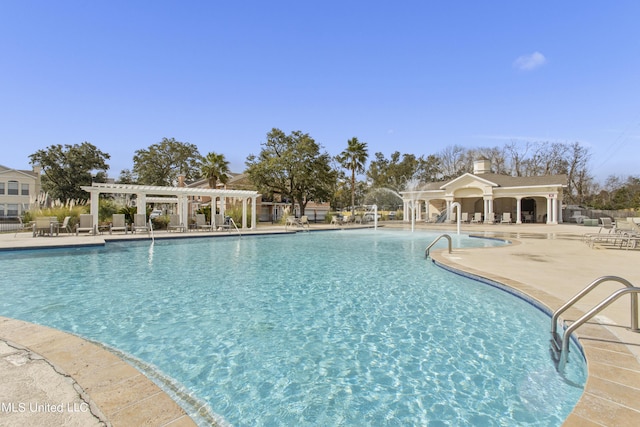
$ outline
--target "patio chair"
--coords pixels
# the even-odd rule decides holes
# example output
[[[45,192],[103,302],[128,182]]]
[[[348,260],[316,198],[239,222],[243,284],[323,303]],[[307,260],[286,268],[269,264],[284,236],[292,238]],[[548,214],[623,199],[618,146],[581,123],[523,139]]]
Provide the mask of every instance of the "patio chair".
[[[169,218],[170,220],[167,229],[170,233],[172,231],[185,232],[186,228],[184,224],[180,222],[180,216],[176,214],[171,214]]]
[[[471,223],[475,223],[477,224],[482,223],[482,213],[478,212],[477,212],[473,214],[475,215],[474,216],[471,220]]]
[[[287,216],[287,218],[285,220],[285,229],[286,229],[290,226],[295,226],[295,227],[299,226],[299,221],[295,216],[291,215],[292,216]]]
[[[128,229],[125,219],[125,215],[123,214],[113,214],[112,219],[112,221],[109,228],[109,234],[112,234],[112,232],[120,231],[124,231],[125,235],[126,233],[127,235]]]
[[[510,212],[506,212],[502,214],[501,223],[506,223],[510,224],[512,223],[511,214]]]
[[[461,217],[461,222],[464,223],[468,223],[470,222],[469,213],[467,212],[462,212]]]
[[[308,229],[310,227],[310,223],[308,218],[309,217],[305,215],[300,218],[300,224],[304,229],[305,225]]]
[[[33,237],[39,236],[43,236],[47,235],[52,236],[54,232],[54,226],[57,232],[57,219],[54,217],[36,217],[33,227]],[[55,220],[55,225],[53,224]]]
[[[196,229],[199,230],[206,230],[211,231],[213,230],[213,226],[209,223],[206,221],[206,217],[205,214],[197,214],[195,215],[196,221]]]
[[[226,218],[221,214],[216,214],[214,217],[214,222],[213,229],[222,231],[225,230],[230,231],[231,227],[230,221],[226,220]]]
[[[132,232],[135,233],[139,231],[144,231],[150,234],[150,230],[149,225],[146,220],[146,214],[142,213],[140,214],[135,214],[134,217],[134,222],[132,225]]]
[[[81,232],[86,232],[89,234],[96,235],[96,229],[93,223],[93,214],[80,214],[79,218],[79,222],[76,226],[76,236]]]
[[[59,227],[59,231],[64,231],[69,234],[73,233],[72,232],[70,224],[71,216],[66,216],[63,221],[61,225]]]

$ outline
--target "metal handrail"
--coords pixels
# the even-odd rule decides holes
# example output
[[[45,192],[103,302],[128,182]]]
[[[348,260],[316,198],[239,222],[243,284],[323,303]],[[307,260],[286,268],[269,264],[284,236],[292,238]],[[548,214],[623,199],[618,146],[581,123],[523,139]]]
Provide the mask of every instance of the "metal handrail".
[[[604,300],[594,307],[573,323],[566,329],[563,335],[561,349],[560,358],[558,364],[559,371],[563,371],[568,359],[570,336],[576,329],[589,320],[620,297],[626,294],[631,294],[632,302],[632,311],[631,315],[632,319],[632,330],[638,332],[637,323],[638,319],[637,302],[637,296],[640,292],[640,288],[636,287],[631,287],[617,290]],[[633,302],[635,298],[636,303]]]
[[[596,279],[586,287],[574,296],[554,312],[551,321],[551,333],[554,340],[557,333],[557,320],[562,313],[572,306],[579,300],[600,284],[611,281],[618,282],[624,285],[628,288],[632,288],[635,286],[625,279],[617,276],[603,276]],[[638,331],[637,304],[637,296],[632,297],[631,306],[632,313],[636,313],[635,320],[632,314],[632,330]]]
[[[154,241],[155,243],[153,227],[152,225],[152,221],[150,217],[148,221],[149,225],[149,233],[153,243]]]
[[[235,222],[232,217],[228,217],[229,222],[231,222],[236,230],[239,236],[242,237],[241,233]]]
[[[452,241],[451,237],[447,234],[443,234],[439,236],[430,244],[429,244],[425,250],[425,258],[429,257],[429,252],[432,247],[443,237],[446,237],[448,241],[448,253],[452,253]]]

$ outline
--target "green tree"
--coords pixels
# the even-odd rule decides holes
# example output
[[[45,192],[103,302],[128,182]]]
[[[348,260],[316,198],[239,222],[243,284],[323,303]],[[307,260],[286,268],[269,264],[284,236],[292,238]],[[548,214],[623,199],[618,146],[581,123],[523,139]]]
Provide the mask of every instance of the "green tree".
[[[198,164],[201,157],[197,148],[194,144],[180,142],[171,137],[171,139],[163,138],[161,142],[152,145],[147,149],[137,150],[133,158],[133,172],[138,178],[138,183],[144,185],[171,186],[177,185],[178,175],[184,175],[186,180],[193,180],[200,177]]]
[[[42,182],[42,189],[54,199],[65,201],[77,199],[84,200],[88,199],[88,194],[79,187],[84,186],[89,186],[94,182],[106,182],[106,171],[110,168],[106,162],[111,156],[101,151],[96,147],[88,142],[83,142],[82,144],[66,145],[52,145],[45,149],[39,150],[29,156],[31,165],[40,165],[43,171]]]
[[[300,131],[295,131],[288,135],[279,129],[274,128],[267,135],[267,141],[263,143],[260,155],[249,155],[246,160],[247,172],[251,181],[258,187],[259,191],[269,196],[280,194],[283,199],[290,200],[293,208],[296,202],[300,209],[300,215],[304,215],[307,203],[312,200],[318,202],[328,200],[335,185],[336,177],[335,171],[330,167],[331,157],[325,152],[321,152],[321,146],[314,141],[308,134],[304,134]]]
[[[119,176],[117,182],[121,184],[135,184],[137,183],[137,179],[132,171],[128,169],[122,169]]]
[[[215,188],[219,180],[223,184],[227,183],[229,179],[229,163],[223,154],[218,154],[211,152],[204,157],[200,167],[200,171],[203,177],[207,179],[209,184],[210,188]]]
[[[368,157],[367,143],[358,141],[358,140],[355,136],[347,141],[348,146],[337,158],[338,161],[343,167],[351,172],[351,206],[352,214],[356,213],[355,212],[356,175],[356,173],[363,173],[365,170],[365,163]]]
[[[407,182],[414,178],[424,182],[433,181],[440,175],[439,160],[436,156],[432,155],[428,156],[426,160],[422,157],[417,157],[412,154],[403,154],[395,150],[391,155],[389,160],[381,153],[377,152],[367,171],[367,177],[373,188],[388,188],[396,191],[400,191],[404,189]]]

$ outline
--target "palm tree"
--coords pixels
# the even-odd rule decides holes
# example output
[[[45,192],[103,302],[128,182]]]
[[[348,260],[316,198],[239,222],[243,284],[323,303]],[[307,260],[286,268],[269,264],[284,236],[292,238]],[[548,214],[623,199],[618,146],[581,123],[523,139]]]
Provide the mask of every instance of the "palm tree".
[[[337,157],[338,162],[346,169],[350,170],[352,172],[351,177],[351,203],[352,215],[355,214],[355,177],[356,173],[363,173],[364,171],[365,163],[368,157],[367,142],[359,142],[357,138],[353,137],[347,141],[349,146]]]
[[[208,181],[210,188],[215,188],[219,180],[223,184],[227,184],[229,177],[229,163],[225,158],[223,154],[217,154],[214,152],[209,152],[204,158],[200,168],[202,174]]]

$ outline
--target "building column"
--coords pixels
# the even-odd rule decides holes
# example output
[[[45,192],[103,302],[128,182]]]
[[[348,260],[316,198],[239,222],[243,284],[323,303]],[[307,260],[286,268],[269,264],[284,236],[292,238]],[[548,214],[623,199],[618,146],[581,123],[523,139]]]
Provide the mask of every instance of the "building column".
[[[521,196],[517,196],[516,199],[517,203],[516,220],[516,224],[520,224],[522,223],[521,216],[522,218],[521,209],[521,202],[522,198]]]
[[[446,222],[451,222],[452,212],[451,210],[452,200],[446,200]]]
[[[559,224],[562,224],[564,222],[563,219],[562,208],[563,198],[561,194],[559,194],[558,197],[558,203],[557,201],[558,207],[557,205],[558,211],[558,215],[557,220]]]
[[[425,210],[426,220],[429,221],[431,220],[430,209],[430,200],[428,199],[426,200],[425,201]]]
[[[484,206],[484,223],[491,224],[494,222],[493,215],[493,199],[494,198],[491,197],[487,198],[483,198]]]
[[[422,220],[422,216],[421,214],[422,210],[421,205],[422,201],[420,200],[415,200],[416,208],[417,208],[416,219],[418,221]]]
[[[547,219],[546,224],[557,224],[557,209],[558,205],[557,202],[557,198],[555,194],[550,194],[546,197],[547,205]]]

